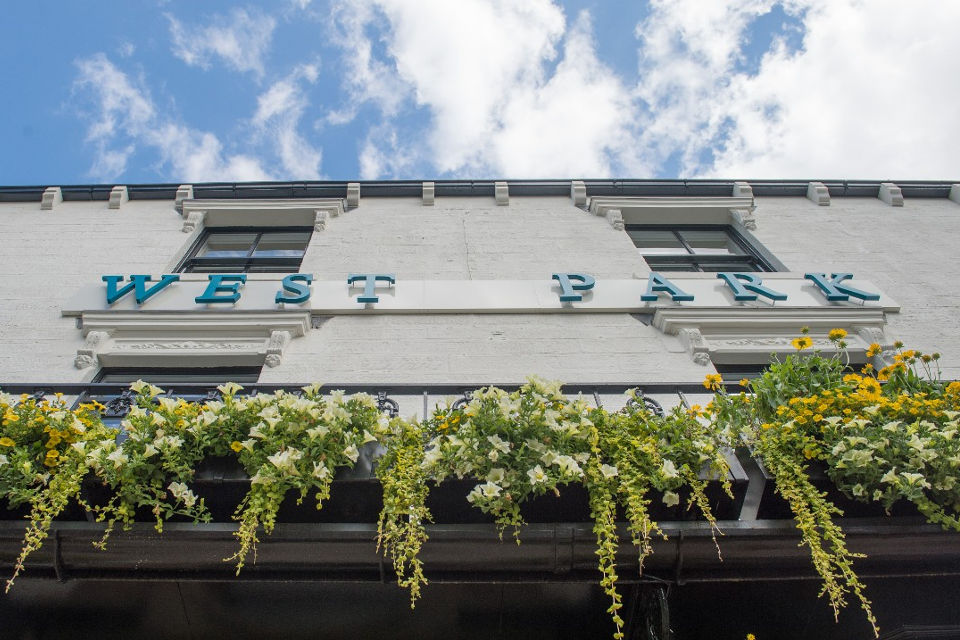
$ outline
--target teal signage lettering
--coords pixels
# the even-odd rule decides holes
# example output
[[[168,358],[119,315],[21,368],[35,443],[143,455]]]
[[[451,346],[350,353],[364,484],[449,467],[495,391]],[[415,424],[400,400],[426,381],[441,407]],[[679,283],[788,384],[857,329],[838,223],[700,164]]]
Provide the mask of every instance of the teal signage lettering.
[[[670,294],[673,301],[693,301],[695,296],[685,293],[670,281],[662,276],[657,272],[651,272],[648,278],[648,286],[646,292],[641,295],[641,301],[648,302],[654,302],[658,300],[658,296],[657,292],[665,292]]]
[[[588,274],[576,273],[553,273],[552,278],[560,283],[561,291],[559,298],[560,302],[575,302],[582,301],[583,295],[574,293],[574,291],[584,291],[591,290],[594,286],[596,282],[594,278]],[[575,280],[576,283],[570,282]]]
[[[805,273],[803,278],[813,281],[825,296],[828,301],[847,301],[851,295],[864,301],[868,300],[875,301],[880,299],[879,294],[869,293],[853,287],[841,283],[853,277],[853,273],[831,273],[829,280],[825,274],[821,273]]]
[[[719,272],[716,277],[724,280],[734,293],[734,300],[739,301],[756,301],[759,294],[775,301],[787,299],[787,295],[762,286],[762,280],[757,276],[751,273],[743,273]]]
[[[240,297],[239,289],[240,285],[246,282],[246,274],[208,274],[209,283],[203,294],[195,298],[195,302],[204,304],[225,303],[235,303]],[[217,295],[219,294],[230,294],[228,295]]]
[[[123,276],[117,275],[102,275],[102,281],[106,282],[106,304],[111,305],[131,291],[135,291],[135,298],[137,305],[142,304],[148,299],[153,296],[172,283],[180,280],[180,276],[173,274],[162,275],[160,281],[147,289],[146,283],[152,281],[152,277],[148,275],[131,275],[129,283],[118,289],[117,284],[123,281]]]
[[[307,274],[299,273],[285,276],[281,284],[284,291],[277,292],[275,299],[275,303],[288,303],[297,304],[302,303],[308,300],[311,294],[309,287],[313,280],[313,274]],[[284,292],[287,292],[293,295],[285,295]]]
[[[357,301],[361,303],[378,303],[379,297],[375,295],[376,281],[385,281],[392,285],[397,281],[394,274],[348,274],[347,284],[351,285],[356,282],[364,282],[364,290],[362,295],[358,296]]]

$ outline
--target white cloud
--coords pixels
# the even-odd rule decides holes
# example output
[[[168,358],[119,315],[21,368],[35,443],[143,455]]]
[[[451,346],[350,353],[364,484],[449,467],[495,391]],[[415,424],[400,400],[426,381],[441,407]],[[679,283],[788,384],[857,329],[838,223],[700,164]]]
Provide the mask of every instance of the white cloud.
[[[261,77],[264,73],[264,59],[269,48],[276,22],[275,18],[260,12],[236,8],[227,16],[217,15],[212,18],[211,24],[202,27],[185,25],[170,14],[166,16],[169,22],[174,55],[189,65],[209,69],[212,59],[219,58],[229,67],[241,72],[250,71]]]
[[[960,41],[953,36],[960,28],[960,5],[929,0],[905,3],[882,0],[816,0],[788,2],[785,10],[803,20],[803,48],[793,52],[776,40],[754,73],[735,70],[749,21],[769,10],[770,2],[700,2],[685,0],[658,4],[642,26],[641,77],[637,93],[653,109],[642,136],[644,152],[660,162],[673,151],[682,154],[682,174],[751,177],[943,178],[957,167],[953,143],[960,135],[960,120],[954,115],[960,88],[944,80],[955,73],[955,61],[960,55]]]
[[[387,178],[392,179],[407,178],[414,175],[418,162],[423,160],[419,157],[420,149],[405,143],[401,138],[396,128],[388,124],[382,124],[371,128],[368,132],[359,156],[360,175],[361,179],[370,180]]]
[[[286,176],[297,179],[316,179],[320,177],[320,167],[322,159],[322,152],[311,145],[299,131],[300,121],[309,104],[301,86],[302,82],[313,83],[318,79],[319,72],[315,65],[300,65],[289,76],[275,83],[258,97],[257,109],[251,121],[261,139],[267,139],[271,141],[281,162]]]
[[[159,154],[161,167],[169,178],[193,182],[224,180],[228,181],[265,180],[273,178],[256,159],[245,155],[226,155],[218,138],[211,133],[195,130],[160,115],[142,81],[134,82],[101,53],[76,62],[79,73],[74,85],[74,94],[91,109],[81,115],[88,123],[86,139],[95,145],[96,153],[90,174],[105,182],[112,182],[124,173],[128,160],[140,145],[151,148]]]
[[[431,121],[426,132],[400,132],[410,144],[421,145],[424,134],[432,165],[441,172],[474,175],[494,173],[532,177],[566,175],[605,175],[611,173],[610,157],[629,157],[630,91],[596,57],[588,16],[583,13],[568,32],[561,8],[545,0],[473,0],[455,3],[433,0],[411,3],[394,0],[343,3],[337,7],[338,25],[350,25],[346,58],[362,61],[347,83],[355,108],[365,100],[376,104],[390,123],[400,108],[400,98],[412,95],[415,106],[428,109]],[[382,166],[390,174],[406,163],[396,163],[388,171],[385,150],[405,147],[389,138],[380,143],[368,137],[362,152],[365,173]],[[389,59],[377,59],[371,30],[380,30]],[[379,81],[384,75],[392,79],[386,92]],[[396,79],[402,80],[405,88],[395,89]]]

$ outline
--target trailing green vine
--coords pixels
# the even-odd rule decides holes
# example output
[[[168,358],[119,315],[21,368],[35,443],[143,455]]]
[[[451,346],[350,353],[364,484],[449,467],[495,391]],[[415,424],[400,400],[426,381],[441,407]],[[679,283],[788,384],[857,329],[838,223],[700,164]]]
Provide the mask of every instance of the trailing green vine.
[[[6,498],[10,506],[29,505],[30,511],[22,548],[16,562],[12,576],[7,580],[5,591],[9,592],[16,578],[24,568],[24,562],[30,554],[40,549],[48,535],[53,521],[73,501],[82,505],[80,494],[82,480],[89,470],[87,447],[112,442],[113,434],[101,424],[95,404],[84,404],[72,412],[65,404],[60,393],[52,400],[41,400],[23,395],[18,398],[0,393],[0,496]]]
[[[411,609],[415,607],[422,586],[427,584],[419,554],[422,546],[428,538],[424,524],[432,521],[432,516],[425,504],[429,490],[427,482],[429,475],[424,457],[424,441],[425,433],[421,424],[399,420],[393,420],[384,434],[384,440],[387,450],[376,468],[376,474],[382,484],[383,492],[383,508],[378,520],[377,539],[377,551],[381,550],[390,557],[400,586],[409,589]]]
[[[222,406],[218,404],[211,409],[233,439],[229,445],[251,478],[250,489],[236,509],[233,518],[240,524],[236,536],[239,542],[238,552],[224,560],[236,562],[238,575],[249,554],[253,552],[255,562],[259,528],[269,535],[275,529],[279,509],[287,493],[292,490],[298,493],[297,504],[301,504],[308,493],[313,491],[318,511],[330,496],[332,482],[337,468],[354,466],[364,444],[377,442],[377,432],[381,429],[380,414],[375,399],[366,393],[347,397],[339,390],[322,397],[317,385],[304,388],[302,396],[281,392],[238,398],[239,385],[226,385],[220,388],[224,394]]]

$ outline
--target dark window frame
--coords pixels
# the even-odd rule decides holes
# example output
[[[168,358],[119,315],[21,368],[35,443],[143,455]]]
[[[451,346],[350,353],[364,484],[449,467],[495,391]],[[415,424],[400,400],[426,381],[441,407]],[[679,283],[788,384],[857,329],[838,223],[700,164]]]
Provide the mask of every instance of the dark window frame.
[[[640,254],[653,271],[677,271],[673,266],[686,267],[678,271],[708,272],[732,271],[737,272],[773,272],[778,270],[752,243],[731,225],[723,224],[630,224],[625,226],[625,232],[638,231],[671,231],[685,252],[670,254]],[[731,242],[743,251],[742,255],[698,253],[683,236],[684,231],[716,231],[723,232]]]
[[[206,227],[173,272],[178,273],[298,273],[307,250],[314,228],[307,226],[267,226],[241,227]],[[289,256],[281,257],[258,257],[254,255],[264,235],[275,233],[305,233],[310,234],[301,254],[296,257]],[[254,238],[243,257],[208,257],[198,255],[213,234],[229,235],[254,234]]]

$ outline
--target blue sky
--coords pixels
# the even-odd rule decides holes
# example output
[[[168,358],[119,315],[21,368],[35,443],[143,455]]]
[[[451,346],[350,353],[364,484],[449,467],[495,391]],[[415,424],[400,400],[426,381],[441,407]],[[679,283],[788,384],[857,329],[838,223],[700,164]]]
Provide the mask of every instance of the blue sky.
[[[38,0],[6,6],[0,36],[5,95],[0,104],[0,185],[334,179],[605,177],[844,178],[957,179],[958,86],[960,3],[841,0],[676,0],[669,2],[506,0],[276,0],[272,2],[105,1],[89,3]]]

